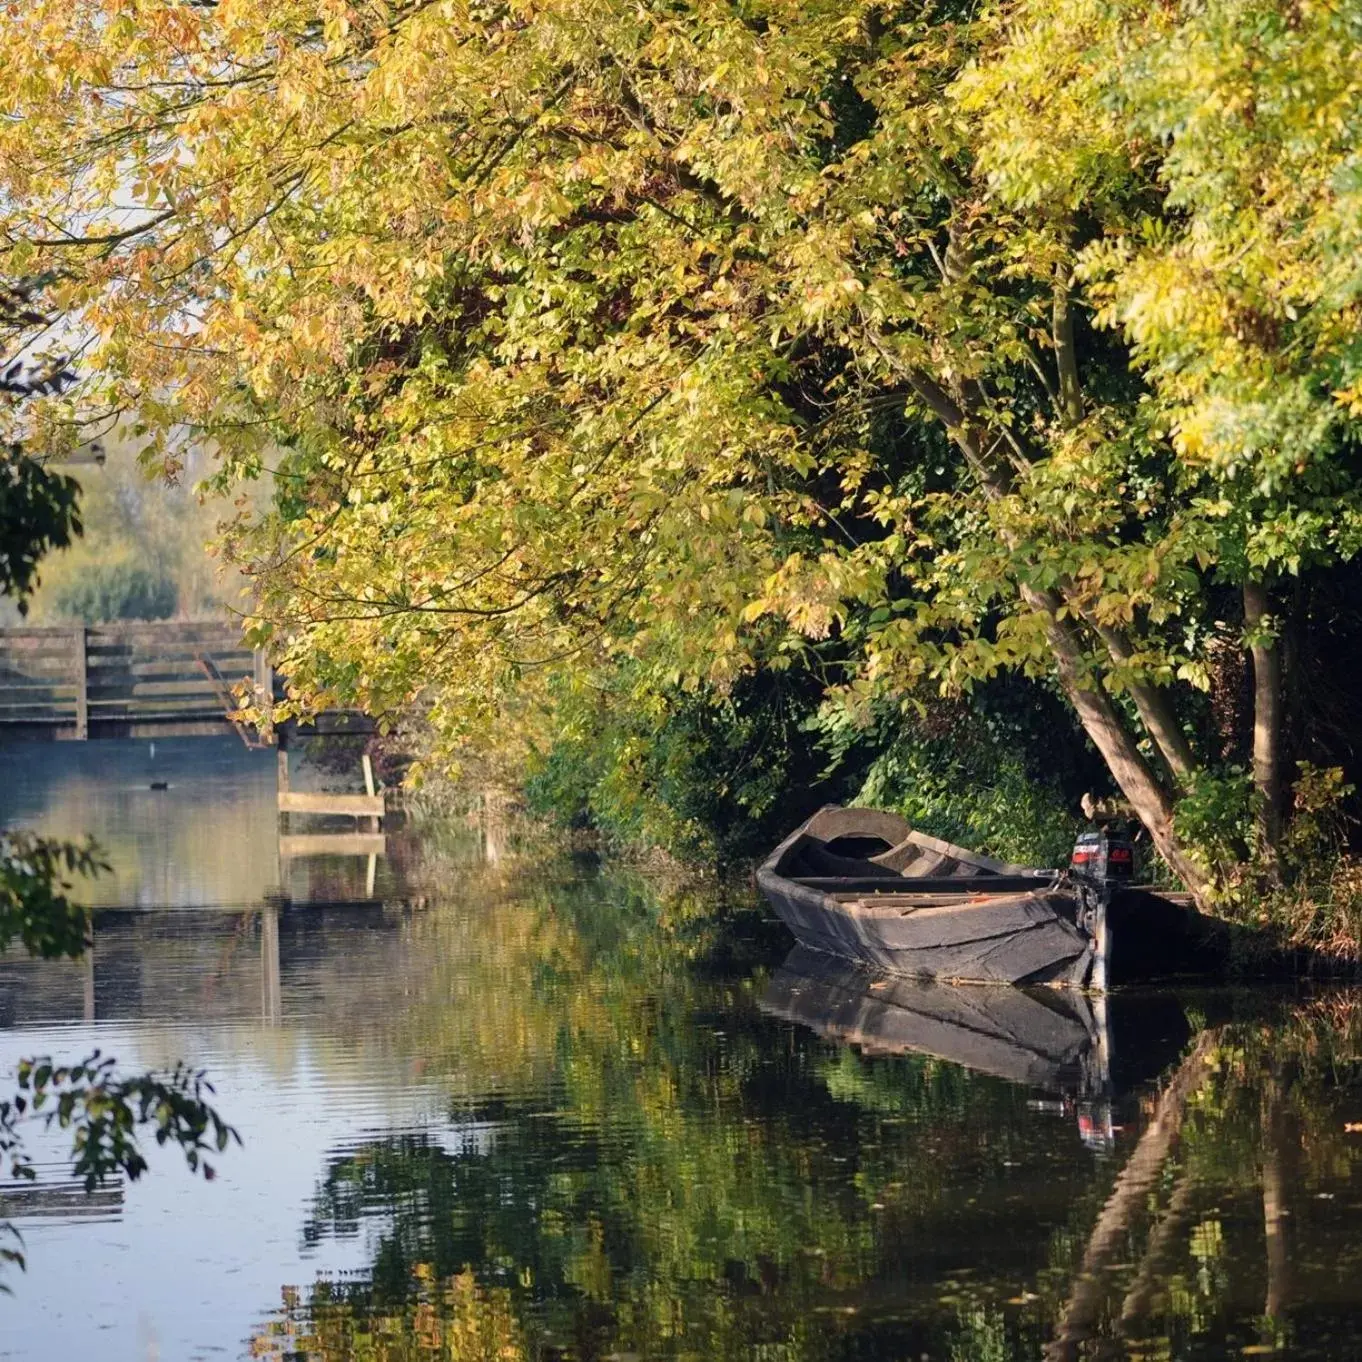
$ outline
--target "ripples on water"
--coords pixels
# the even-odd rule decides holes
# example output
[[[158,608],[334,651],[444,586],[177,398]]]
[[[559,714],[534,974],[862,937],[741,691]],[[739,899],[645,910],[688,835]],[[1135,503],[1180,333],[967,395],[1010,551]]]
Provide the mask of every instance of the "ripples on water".
[[[272,755],[203,741],[4,749],[0,818],[105,841],[117,873],[99,886],[93,959],[74,963],[0,962],[0,1068],[26,1054],[112,1052],[131,1068],[188,1060],[207,1069],[244,1141],[206,1185],[159,1156],[148,1179],[85,1196],[71,1183],[57,1144],[38,1140],[39,1182],[0,1193],[25,1238],[30,1267],[0,1304],[0,1357],[434,1359],[752,1358],[770,1362],[900,1358],[1354,1356],[1362,1346],[1362,1107],[1357,999],[1168,994],[1112,1001],[1104,1018],[1074,999],[919,988],[839,970],[788,947],[754,908],[571,864],[485,863],[457,836],[393,837],[369,885],[365,858],[278,857]],[[143,790],[153,764],[170,791]]]

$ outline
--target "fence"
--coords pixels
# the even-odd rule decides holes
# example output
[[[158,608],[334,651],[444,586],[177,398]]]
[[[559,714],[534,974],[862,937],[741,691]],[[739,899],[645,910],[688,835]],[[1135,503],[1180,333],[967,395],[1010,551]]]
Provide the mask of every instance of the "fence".
[[[231,686],[250,676],[258,688],[273,693],[274,679],[263,653],[253,652],[242,643],[238,626],[218,621],[166,621],[57,628],[17,628],[0,630],[0,730],[23,730],[54,737],[148,736],[157,733],[222,731],[235,704]]]

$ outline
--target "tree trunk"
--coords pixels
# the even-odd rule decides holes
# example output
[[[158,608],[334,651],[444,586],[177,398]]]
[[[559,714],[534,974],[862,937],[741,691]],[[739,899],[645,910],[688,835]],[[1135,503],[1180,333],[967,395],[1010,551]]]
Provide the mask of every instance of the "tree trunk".
[[[1072,428],[1083,421],[1084,407],[1074,332],[1071,266],[1066,260],[1057,267],[1052,310],[1052,340],[1059,383],[1059,413],[1063,423]],[[1185,788],[1189,785],[1195,761],[1188,743],[1159,688],[1133,677],[1125,682],[1146,731],[1168,768],[1176,785]],[[1119,630],[1087,618],[1090,625],[1098,634],[1118,666],[1127,665],[1134,652]]]
[[[1081,381],[1078,368],[1074,334],[1072,303],[1072,273],[1066,261],[1057,268],[1053,299],[1052,338],[1059,381],[1060,410],[1063,420],[1070,426],[1077,425],[1084,417]]]
[[[1047,635],[1056,659],[1061,682],[1085,729],[1162,856],[1203,908],[1207,905],[1212,883],[1181,847],[1172,828],[1172,802],[1143,757],[1106,692],[1093,683],[1081,637],[1071,619],[1061,618],[1062,598],[1054,591],[1041,591],[1023,584],[1019,591],[1025,603],[1047,616]],[[911,367],[900,368],[920,399],[942,422],[990,498],[1001,498],[1010,487],[1010,472],[991,459],[983,443],[984,428],[926,371]],[[1170,765],[1179,760],[1181,749],[1171,735],[1178,731],[1171,721],[1161,726],[1171,754]],[[1072,367],[1071,334],[1066,331],[1063,356]],[[1156,724],[1162,709],[1161,702],[1148,705]],[[1155,737],[1161,752],[1165,746]]]
[[[1159,687],[1131,679],[1127,686],[1145,727],[1177,784],[1185,789],[1190,784],[1195,765],[1195,758],[1187,739]],[[1125,638],[1118,631],[1102,625],[1093,625],[1117,665],[1127,665],[1134,652]]]
[[[1253,667],[1254,691],[1253,736],[1253,773],[1255,789],[1259,798],[1258,825],[1261,852],[1270,866],[1275,867],[1283,820],[1282,711],[1280,639],[1266,636],[1264,631],[1272,628],[1268,593],[1263,583],[1245,582],[1243,589],[1244,615]]]
[[[1194,1207],[1197,1185],[1189,1172],[1183,1171],[1177,1183],[1162,1216],[1150,1235],[1139,1271],[1123,1302],[1120,1317],[1120,1331],[1128,1337],[1137,1337],[1147,1324],[1147,1317],[1159,1293],[1171,1263],[1183,1242],[1182,1237],[1186,1222]]]
[[[1180,846],[1173,829],[1173,808],[1168,794],[1157,781],[1107,693],[1093,681],[1078,632],[1070,620],[1060,618],[1060,599],[1053,593],[1022,586],[1022,594],[1027,603],[1047,616],[1047,634],[1056,658],[1062,685],[1080,720],[1136,814],[1149,833],[1158,851],[1201,905],[1206,903],[1211,887],[1209,879]]]
[[[1203,1031],[1165,1088],[1154,1113],[1125,1164],[1091,1232],[1067,1304],[1044,1355],[1048,1362],[1076,1362],[1100,1315],[1111,1281],[1104,1269],[1118,1251],[1124,1250],[1133,1221],[1146,1209],[1150,1194],[1180,1133],[1187,1103],[1205,1079],[1208,1061],[1219,1039],[1219,1032]]]

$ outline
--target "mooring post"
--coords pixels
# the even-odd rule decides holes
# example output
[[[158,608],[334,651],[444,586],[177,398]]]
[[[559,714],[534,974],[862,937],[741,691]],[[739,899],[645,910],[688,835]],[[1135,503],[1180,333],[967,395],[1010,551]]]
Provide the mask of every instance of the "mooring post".
[[[288,794],[290,790],[289,766],[286,729],[276,729],[277,751],[277,791],[280,796]],[[281,831],[288,828],[288,814],[281,809],[279,815]]]
[[[73,630],[72,638],[73,648],[73,670],[75,685],[75,736],[77,740],[88,740],[89,734],[88,709],[88,662],[87,629],[83,624]]]
[[[88,1025],[96,1020],[95,969],[94,951],[95,950],[93,926],[83,959],[83,1021]]]
[[[376,791],[374,774],[370,755],[366,752],[361,755],[362,768],[366,793],[371,798],[375,797]],[[381,820],[375,816],[364,820],[369,830],[379,832],[381,825]]]

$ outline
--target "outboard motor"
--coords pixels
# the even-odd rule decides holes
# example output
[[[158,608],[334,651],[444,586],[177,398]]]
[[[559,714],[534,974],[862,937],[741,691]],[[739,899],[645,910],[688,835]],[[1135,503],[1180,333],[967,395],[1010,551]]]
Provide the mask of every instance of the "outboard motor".
[[[1114,834],[1104,825],[1079,834],[1071,857],[1070,872],[1079,900],[1078,924],[1093,940],[1093,963],[1087,979],[1088,987],[1104,993],[1107,986],[1108,935],[1106,917],[1112,894],[1118,887],[1132,879],[1134,866],[1133,844],[1127,839]]]
[[[1130,881],[1133,875],[1134,861],[1133,845],[1128,839],[1112,834],[1108,828],[1100,827],[1080,834],[1075,844],[1070,865],[1072,871],[1105,886]]]

